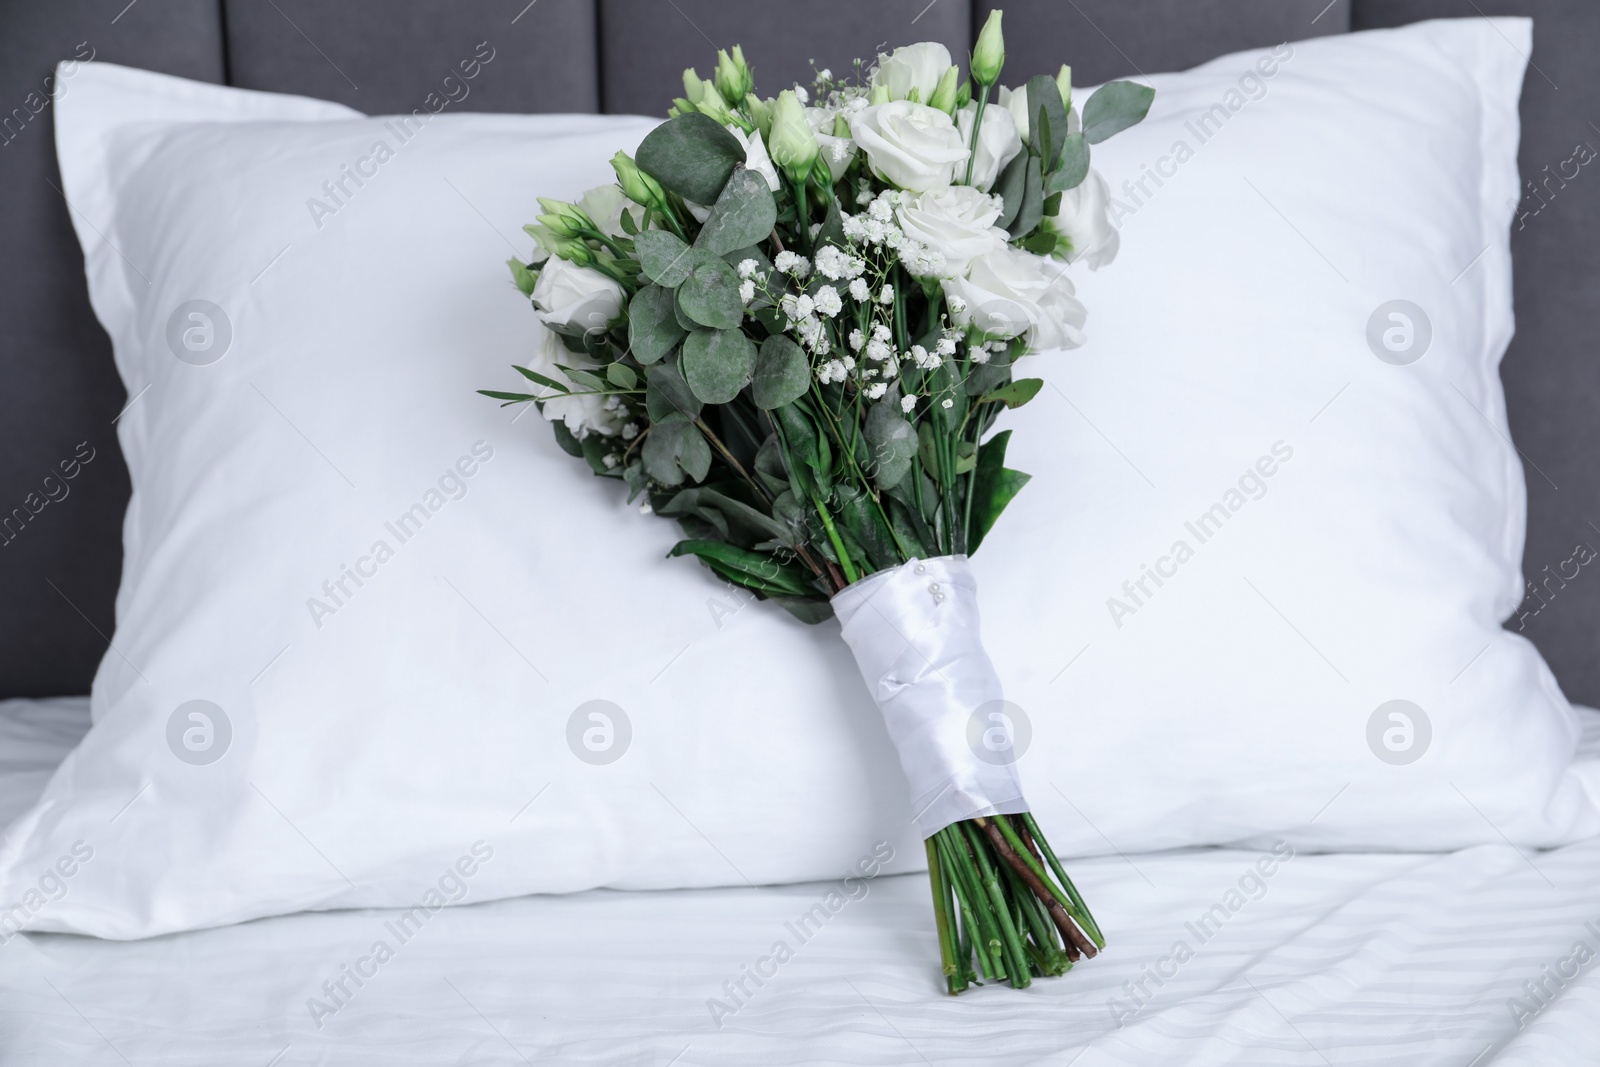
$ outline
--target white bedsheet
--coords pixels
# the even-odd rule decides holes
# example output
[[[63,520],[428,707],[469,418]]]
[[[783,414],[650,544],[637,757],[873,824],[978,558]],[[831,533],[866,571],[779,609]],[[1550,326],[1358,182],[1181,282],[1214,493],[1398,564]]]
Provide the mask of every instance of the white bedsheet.
[[[939,994],[928,890],[924,876],[880,878],[803,942],[789,925],[827,893],[828,885],[533,898],[445,909],[400,944],[383,910],[306,914],[125,944],[59,935],[17,935],[0,948],[0,1064],[222,1065],[665,1064],[679,1066],[768,1064],[1262,1064],[1548,1065],[1600,1063],[1600,839],[1541,854],[1488,846],[1451,854],[1299,855],[1239,890],[1258,854],[1229,850],[1121,856],[1073,863],[1071,871],[1112,940],[1106,954],[1059,979],[1038,981],[1027,991],[982,987],[954,999]],[[0,823],[15,816],[88,722],[84,701],[0,702]],[[396,947],[393,957],[318,1025],[307,1003],[337,978],[381,939]],[[745,977],[746,996],[726,992],[782,939],[795,953],[760,987]],[[1588,747],[1600,747],[1600,713],[1584,712]],[[1226,914],[1200,938],[1195,925],[1216,904]]]

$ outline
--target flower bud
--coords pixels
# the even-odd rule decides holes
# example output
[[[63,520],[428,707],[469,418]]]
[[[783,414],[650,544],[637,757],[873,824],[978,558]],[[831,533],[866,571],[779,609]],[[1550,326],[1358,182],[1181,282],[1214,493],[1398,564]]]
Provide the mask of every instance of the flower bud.
[[[785,90],[779,94],[773,108],[770,134],[767,144],[768,152],[772,161],[786,172],[792,181],[798,183],[805,180],[819,154],[819,144],[801,103],[793,90]]]
[[[949,66],[941,77],[928,102],[929,106],[943,111],[948,114],[953,114],[958,90],[957,85],[959,74],[958,67]]]
[[[1001,24],[1003,11],[996,9],[991,12],[980,33],[971,58],[972,78],[982,86],[990,86],[997,82],[1004,63],[1005,54]]]
[[[751,90],[753,86],[753,77],[745,60],[740,46],[735,45],[731,57],[727,51],[719,49],[717,66],[713,79],[715,87],[729,106],[737,106]]]
[[[885,104],[891,102],[891,96],[889,88],[886,84],[880,83],[872,86],[870,93],[869,104],[874,105]]]
[[[648,207],[660,205],[665,202],[664,191],[656,180],[638,168],[636,162],[624,152],[618,151],[611,162],[618,179],[618,183],[627,197],[635,203]]]
[[[764,139],[769,136],[771,127],[774,102],[770,100],[763,100],[757,97],[753,93],[749,93],[744,97],[745,108]]]
[[[581,266],[594,266],[595,260],[593,252],[583,240],[575,238],[566,238],[558,235],[554,247],[550,250],[554,256],[577,264]]]
[[[1061,97],[1064,109],[1070,110],[1072,89],[1071,76],[1071,66],[1063,64],[1056,77],[1056,84]]]
[[[955,106],[956,110],[959,111],[971,102],[972,93],[970,81],[962,81],[958,90]]]
[[[693,68],[687,68],[683,71],[682,80],[684,95],[692,104],[698,104],[706,86]]]
[[[579,208],[569,203],[545,198],[538,198],[539,203],[546,213],[537,216],[537,221],[555,235],[566,238],[575,238],[588,231],[592,231],[597,229],[592,220]]]

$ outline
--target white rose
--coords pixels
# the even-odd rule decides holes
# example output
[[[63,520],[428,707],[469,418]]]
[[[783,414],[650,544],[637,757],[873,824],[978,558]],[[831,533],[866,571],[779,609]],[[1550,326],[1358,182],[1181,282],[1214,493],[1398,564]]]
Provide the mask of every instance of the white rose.
[[[1044,227],[1058,237],[1058,243],[1054,254],[1070,263],[1084,262],[1091,270],[1112,262],[1119,250],[1120,236],[1109,215],[1110,190],[1103,177],[1091,168],[1084,181],[1074,188],[1063,192],[1057,213],[1043,218]]]
[[[821,157],[827,162],[833,181],[837,182],[848,168],[856,155],[856,145],[848,136],[835,136],[837,112],[827,108],[809,107],[805,109],[806,117],[814,132],[819,145]]]
[[[1082,327],[1086,318],[1086,308],[1076,299],[1074,287],[1065,274],[1065,265],[1046,257],[1040,257],[1008,245],[973,259],[965,277],[943,282],[946,294],[964,300],[965,308],[956,318],[958,325],[967,326],[991,338],[1010,338],[1026,334],[1027,343],[1035,350],[1075,347],[1083,343]]]
[[[1001,171],[1022,149],[1022,141],[1010,111],[1003,107],[986,106],[970,181],[970,185],[985,191],[989,190]],[[956,114],[956,121],[963,144],[970,144],[976,104],[972,102]],[[964,175],[957,174],[958,181]]]
[[[590,189],[580,197],[577,206],[584,211],[602,232],[611,237],[624,237],[627,233],[621,228],[620,220],[625,209],[630,214],[637,230],[642,222],[644,209],[628,200],[619,185],[612,183]]]
[[[562,421],[575,436],[581,438],[592,432],[610,435],[617,433],[621,425],[616,413],[605,409],[605,397],[597,395],[568,396],[540,388],[540,395],[544,398],[543,415],[547,421]],[[555,332],[542,324],[537,327],[533,354],[528,364],[529,368],[555,381],[568,383],[561,366],[595,370],[600,365],[584,353],[571,352]],[[572,385],[574,392],[589,392],[580,386]]]
[[[622,314],[624,303],[624,290],[616,281],[597,271],[575,265],[564,259],[552,258],[541,271],[532,293],[532,301],[548,321],[581,329],[602,328]]]
[[[918,102],[928,104],[941,78],[952,64],[950,53],[945,46],[936,42],[923,42],[898,48],[890,55],[879,54],[877,68],[872,72],[869,88],[886,87],[891,100],[906,100],[915,90]]]
[[[865,107],[849,118],[852,137],[866,156],[873,172],[880,178],[905,191],[920,192],[949,185],[965,165],[968,153],[965,143],[950,117],[940,110],[905,100]]]
[[[943,264],[937,272],[938,276],[947,278],[964,276],[971,259],[1006,245],[1009,238],[1006,231],[994,225],[1003,208],[999,199],[969,186],[950,186],[924,192],[904,202],[896,211],[897,222],[905,234],[943,256]]]

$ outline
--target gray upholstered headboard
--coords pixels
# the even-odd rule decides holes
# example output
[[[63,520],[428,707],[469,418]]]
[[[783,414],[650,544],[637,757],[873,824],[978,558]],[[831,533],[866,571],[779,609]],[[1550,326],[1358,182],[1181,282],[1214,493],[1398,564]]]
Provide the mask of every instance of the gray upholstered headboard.
[[[0,399],[0,696],[84,693],[111,634],[128,484],[112,425],[127,400],[113,370],[107,339],[93,318],[55,164],[48,77],[56,60],[90,57],[209,81],[336,100],[370,113],[410,111],[477,42],[489,41],[498,58],[472,86],[468,110],[661,112],[686,65],[707,69],[713,47],[741,43],[768,91],[810,77],[811,61],[838,69],[884,45],[933,38],[964,54],[992,0],[335,0],[15,0],[0,7]],[[1006,0],[1006,36],[1012,69],[1047,71],[1070,58],[1080,85],[1143,72],[1180,69],[1238,49],[1437,17],[1533,15],[1536,45],[1523,99],[1522,174],[1529,183],[1514,232],[1518,334],[1504,365],[1511,423],[1526,464],[1530,514],[1525,571],[1541,588],[1509,624],[1538,643],[1573,699],[1600,704],[1600,572],[1573,562],[1578,544],[1600,553],[1600,364],[1594,357],[1600,278],[1600,174],[1571,170],[1576,146],[1600,146],[1600,3],[1587,0]]]

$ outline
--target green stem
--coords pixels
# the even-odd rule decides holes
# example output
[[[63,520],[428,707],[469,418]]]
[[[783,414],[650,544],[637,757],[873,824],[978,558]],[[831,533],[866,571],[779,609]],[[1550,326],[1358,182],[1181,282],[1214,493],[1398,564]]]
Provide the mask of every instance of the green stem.
[[[965,985],[956,962],[949,911],[950,891],[945,882],[936,846],[931,838],[925,842],[943,972],[946,976],[948,992],[952,995],[958,994]]]
[[[953,824],[941,831],[945,837],[956,868],[965,881],[973,915],[976,920],[974,939],[981,970],[986,978],[1002,978],[1005,972],[1003,942],[993,913],[993,909],[982,888],[982,881],[959,824]]]
[[[809,223],[806,179],[796,182],[791,182],[795,195],[797,219],[797,230],[802,251],[809,257],[812,252],[812,246]]]
[[[982,878],[999,925],[1009,978],[1014,988],[1026,988],[1031,982],[1028,965],[1019,935],[1012,920],[1009,904],[1001,887],[999,875],[988,855],[986,844],[969,820],[959,824],[975,854],[982,873]]]
[[[982,120],[986,106],[990,85],[979,82],[980,92],[977,98],[972,132],[969,147],[969,158],[963,184],[970,185],[976,156],[977,147],[981,130]]]
[[[970,904],[962,883],[955,873],[948,847],[942,837],[936,834],[931,840],[935,842],[935,847],[947,884],[952,888],[961,923],[958,933],[958,956],[963,982],[970,982],[976,980],[971,967],[973,943],[977,927]]]
[[[823,524],[837,555],[847,583],[852,584],[858,580],[860,576],[845,548],[829,513],[820,501],[813,500],[814,506]]]
[[[1021,816],[1033,840],[1038,846],[1062,886],[1069,895],[1076,910],[1075,919],[1081,916],[1080,924],[1098,948],[1105,948],[1106,941],[1092,915],[1039,828],[1031,812],[1023,812]]]

